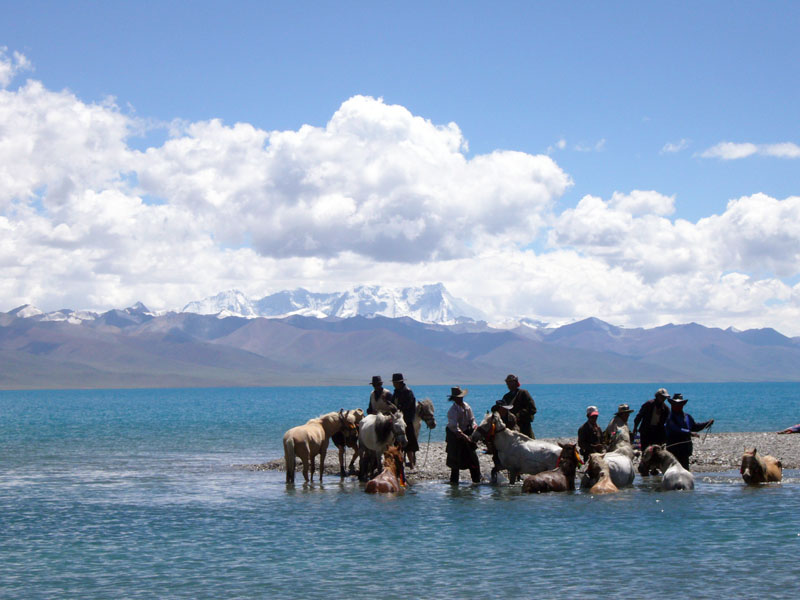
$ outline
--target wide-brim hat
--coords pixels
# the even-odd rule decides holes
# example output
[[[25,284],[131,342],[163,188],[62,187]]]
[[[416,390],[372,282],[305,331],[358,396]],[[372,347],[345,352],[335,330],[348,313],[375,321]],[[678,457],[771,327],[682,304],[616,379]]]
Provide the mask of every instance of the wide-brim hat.
[[[382,379],[380,375],[375,375],[377,376],[373,376],[370,385],[382,385],[383,383]]]
[[[392,376],[392,382],[404,381],[404,378],[402,373],[394,373]]]
[[[628,404],[620,404],[617,411],[614,415],[630,414],[630,413],[634,412],[632,408],[631,410]]]
[[[468,391],[467,389],[462,390],[459,386],[451,388],[451,393],[448,397],[449,401],[456,398],[462,398],[467,395]]]
[[[676,393],[670,398],[669,399],[670,403],[677,404],[685,404],[689,400],[684,398],[683,397],[681,393]]]
[[[599,412],[597,407],[593,405],[591,405],[587,407],[586,412],[587,417],[590,416],[595,416],[599,415]]]
[[[504,404],[503,405],[502,400],[498,400],[492,407],[492,410],[499,409],[501,408],[510,411],[514,408],[512,404]]]

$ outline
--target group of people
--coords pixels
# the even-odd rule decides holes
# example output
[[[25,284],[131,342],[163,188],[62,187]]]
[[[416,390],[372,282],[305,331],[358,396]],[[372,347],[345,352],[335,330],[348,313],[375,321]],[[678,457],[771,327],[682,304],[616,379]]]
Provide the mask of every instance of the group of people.
[[[634,420],[634,426],[631,434],[633,442],[638,432],[640,439],[640,446],[642,450],[652,445],[666,445],[666,449],[673,454],[684,468],[689,469],[689,459],[693,452],[692,437],[699,436],[698,432],[713,425],[714,419],[697,423],[692,416],[683,410],[688,400],[679,393],[670,396],[665,388],[660,388],[651,399],[642,404]],[[606,446],[618,429],[628,426],[629,415],[634,412],[627,404],[621,404],[604,432],[597,424],[599,412],[596,406],[587,407],[587,420],[578,431],[578,446],[585,461],[592,452],[604,452]]]
[[[631,438],[632,442],[639,433],[641,450],[651,445],[665,445],[685,469],[689,469],[689,459],[693,451],[692,437],[696,437],[699,431],[711,427],[715,421],[696,422],[683,408],[688,401],[680,392],[670,396],[666,389],[659,388],[652,399],[643,403],[635,417]],[[460,470],[469,470],[472,481],[478,483],[481,478],[477,447],[470,437],[477,426],[472,408],[464,399],[469,390],[453,387],[447,399],[453,403],[447,414],[446,439],[447,467],[451,469],[450,482],[458,484]],[[406,423],[407,446],[404,450],[408,466],[414,468],[419,447],[414,426],[416,399],[413,392],[406,384],[401,372],[392,375],[393,393],[384,388],[382,378],[377,375],[372,377],[372,387],[367,414],[385,413],[395,409],[400,410]],[[537,409],[531,393],[522,388],[518,377],[510,373],[505,380],[508,391],[493,407],[507,427],[535,440],[532,425]],[[578,429],[578,448],[585,461],[591,453],[603,452],[620,429],[629,428],[628,418],[635,411],[627,404],[620,404],[604,431],[598,424],[599,410],[594,404],[586,408],[586,422]],[[492,482],[502,467],[496,453],[489,449],[493,456]]]

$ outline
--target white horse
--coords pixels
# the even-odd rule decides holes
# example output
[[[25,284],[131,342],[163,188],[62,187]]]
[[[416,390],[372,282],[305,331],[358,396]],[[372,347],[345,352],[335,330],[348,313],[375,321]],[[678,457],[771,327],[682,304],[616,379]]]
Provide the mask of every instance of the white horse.
[[[360,424],[359,433],[360,478],[369,477],[373,471],[380,467],[380,459],[388,448],[396,442],[403,448],[407,443],[406,433],[406,424],[400,411],[394,410],[388,414],[375,414],[364,417]]]
[[[607,447],[607,452],[614,452],[625,455],[632,460],[635,458],[635,452],[631,442],[630,432],[627,426],[622,426],[615,431],[610,437]]]
[[[684,468],[675,457],[671,453],[661,446],[654,445],[647,448],[642,455],[641,463],[647,469],[658,468],[663,474],[660,488],[665,491],[672,490],[694,490],[694,477],[692,473]]]
[[[559,445],[529,438],[523,434],[508,429],[497,412],[489,412],[472,434],[472,441],[476,442],[481,439],[485,439],[488,444],[493,444],[497,451],[500,462],[509,471],[509,482],[514,484],[521,473],[533,475],[545,471],[555,469],[562,449]]]

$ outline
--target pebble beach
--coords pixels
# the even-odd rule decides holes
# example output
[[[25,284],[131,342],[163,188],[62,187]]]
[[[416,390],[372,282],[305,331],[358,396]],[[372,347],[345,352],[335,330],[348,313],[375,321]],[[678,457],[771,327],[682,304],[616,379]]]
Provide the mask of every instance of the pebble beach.
[[[784,469],[800,469],[800,434],[779,435],[773,432],[746,432],[744,433],[702,433],[694,441],[694,451],[690,462],[691,470],[698,473],[727,471],[739,468],[744,449],[755,447],[760,454],[768,454],[780,459]],[[417,465],[415,469],[408,469],[406,474],[410,483],[417,481],[445,480],[449,479],[449,470],[446,466],[445,444],[441,442],[432,442],[428,444],[422,442],[417,457]],[[242,465],[242,468],[260,471],[285,471],[284,461],[282,457],[261,464],[253,465]],[[338,453],[332,445],[326,457],[325,468],[325,475],[338,475]],[[481,465],[481,472],[484,479],[488,479],[492,464],[491,456],[483,452],[483,446],[479,446],[478,453]],[[574,442],[574,439],[562,438],[551,438],[544,440],[552,442]],[[468,471],[463,471],[461,477],[462,481],[469,481]],[[348,449],[347,463],[352,455]],[[297,473],[302,482],[302,472]]]

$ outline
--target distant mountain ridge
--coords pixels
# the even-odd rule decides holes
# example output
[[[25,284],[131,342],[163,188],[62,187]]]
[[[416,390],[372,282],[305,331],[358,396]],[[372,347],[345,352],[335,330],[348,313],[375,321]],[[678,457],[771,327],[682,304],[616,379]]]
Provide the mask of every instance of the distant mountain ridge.
[[[186,304],[180,312],[228,316],[280,318],[293,315],[348,318],[358,316],[408,317],[423,323],[453,324],[461,322],[486,320],[486,316],[478,309],[451,295],[441,283],[417,287],[394,288],[382,286],[357,286],[343,292],[316,293],[300,288],[275,293],[254,301],[238,290],[232,290]]]
[[[98,313],[65,309],[48,314],[28,305],[0,314],[0,388],[191,387],[364,384],[371,375],[401,371],[416,384],[473,384],[499,382],[511,371],[530,383],[591,383],[733,381],[800,381],[800,338],[789,338],[772,329],[740,331],[705,327],[699,324],[667,325],[650,329],[618,327],[594,318],[559,327],[537,327],[529,322],[512,329],[497,329],[481,321],[464,320],[452,324],[426,323],[407,317],[388,317],[372,312],[367,315],[310,317],[297,312],[284,317],[263,318],[180,312],[154,313],[140,303],[131,307]],[[273,311],[294,307],[297,297],[287,294],[280,298],[268,297]],[[332,305],[329,298],[322,303],[344,313],[362,305],[351,298]],[[403,300],[414,306],[414,298]]]

